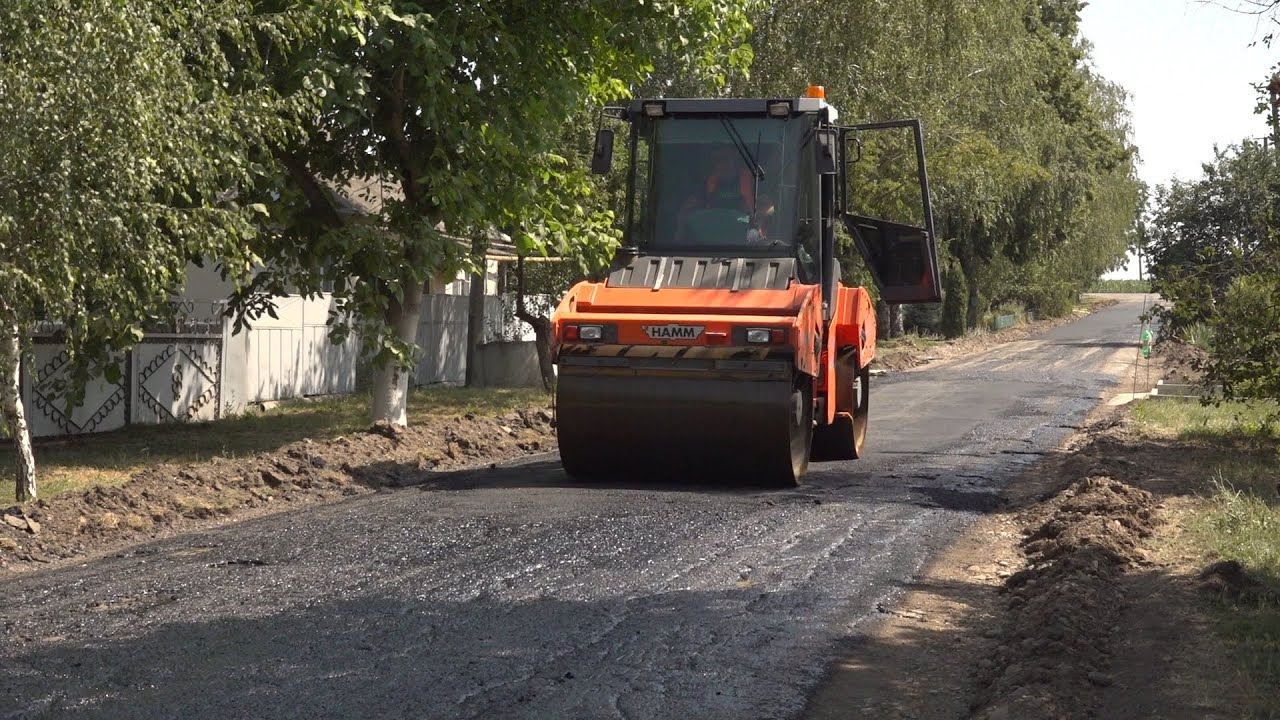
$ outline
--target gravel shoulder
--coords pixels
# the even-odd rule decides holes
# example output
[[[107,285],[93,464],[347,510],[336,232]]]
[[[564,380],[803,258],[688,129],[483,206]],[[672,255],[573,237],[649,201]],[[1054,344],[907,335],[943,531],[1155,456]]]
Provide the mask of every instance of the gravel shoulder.
[[[273,451],[238,459],[218,458],[203,463],[153,466],[137,474],[122,486],[94,488],[4,510],[0,527],[0,569],[11,573],[56,566],[65,561],[97,555],[126,545],[310,505],[425,482],[452,471],[514,459],[555,449],[553,417],[549,409],[535,407],[495,417],[474,414],[434,417],[407,429],[384,425],[362,432],[320,441],[305,439]]]
[[[1203,471],[1211,451],[1138,436],[1131,405],[1096,409],[1073,437],[1007,487],[996,511],[981,518],[927,567],[861,643],[836,662],[804,715],[809,718],[1103,718],[1123,717],[1234,718],[1245,716],[1248,691],[1224,644],[1214,635],[1200,559],[1185,552],[1178,538],[1206,486]],[[1155,376],[1184,374],[1189,364],[1185,348],[1173,348]],[[1115,395],[1130,390],[1131,378],[1116,385]]]

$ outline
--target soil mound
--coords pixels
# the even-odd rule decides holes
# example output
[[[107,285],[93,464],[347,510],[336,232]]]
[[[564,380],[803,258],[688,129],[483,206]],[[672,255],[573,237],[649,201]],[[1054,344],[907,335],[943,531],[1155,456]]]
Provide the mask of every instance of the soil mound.
[[[1161,342],[1157,349],[1158,354],[1163,358],[1164,377],[1174,382],[1192,382],[1200,378],[1203,374],[1202,368],[1208,356],[1203,349],[1177,338],[1170,338]]]
[[[1109,686],[1114,680],[1109,673],[1111,636],[1126,599],[1117,581],[1127,568],[1145,563],[1139,540],[1149,535],[1158,523],[1152,494],[1108,477],[1090,477],[1075,483],[1031,512],[1037,520],[1021,544],[1030,566],[1007,579],[1004,588],[1008,613],[991,672],[981,681],[983,686],[974,717],[994,719],[1039,717],[1094,718],[1095,710],[1079,700],[1091,696],[1090,686]]]
[[[83,555],[116,543],[141,540],[199,524],[388,488],[419,484],[440,472],[507,459],[555,448],[553,418],[547,409],[531,409],[497,417],[466,416],[436,419],[410,428],[373,427],[367,432],[321,441],[301,440],[274,451],[244,458],[215,458],[208,462],[184,466],[160,465],[142,471],[120,487],[98,487],[78,494],[64,495],[5,511],[0,526],[0,567],[18,569]]]

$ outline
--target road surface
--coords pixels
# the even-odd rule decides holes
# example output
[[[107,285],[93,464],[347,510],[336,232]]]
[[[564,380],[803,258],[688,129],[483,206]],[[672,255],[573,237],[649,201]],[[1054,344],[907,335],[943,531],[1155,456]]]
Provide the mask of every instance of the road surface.
[[[636,483],[583,485],[570,481],[550,457],[154,542],[107,558],[4,581],[0,657],[0,717],[278,718],[790,718],[798,715],[840,648],[894,601],[901,587],[976,514],[991,508],[1001,486],[1063,440],[1134,362],[1139,297],[1029,340],[1000,346],[985,355],[874,379],[869,457],[860,461],[816,464],[800,489],[785,491]]]

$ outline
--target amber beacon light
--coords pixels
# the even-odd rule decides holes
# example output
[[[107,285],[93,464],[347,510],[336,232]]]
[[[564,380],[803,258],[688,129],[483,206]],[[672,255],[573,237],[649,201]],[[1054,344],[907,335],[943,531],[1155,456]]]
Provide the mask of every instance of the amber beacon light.
[[[814,85],[808,87],[806,93],[806,97],[810,98],[825,99],[825,87],[823,86]]]

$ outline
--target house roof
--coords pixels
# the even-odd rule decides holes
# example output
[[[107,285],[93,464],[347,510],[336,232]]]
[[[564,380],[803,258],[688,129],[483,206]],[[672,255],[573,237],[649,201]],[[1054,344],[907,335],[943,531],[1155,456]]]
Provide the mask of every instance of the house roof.
[[[387,202],[403,201],[403,193],[399,183],[384,178],[368,177],[353,178],[343,187],[327,183],[327,189],[332,199],[336,212],[342,217],[375,215],[381,213]],[[508,235],[492,227],[485,231],[488,241],[485,256],[486,260],[509,261],[513,262],[519,259],[519,250]],[[436,229],[443,236],[460,244],[469,250],[471,246],[471,239],[449,234],[442,221],[436,225]],[[563,261],[561,257],[526,256],[525,261]]]

